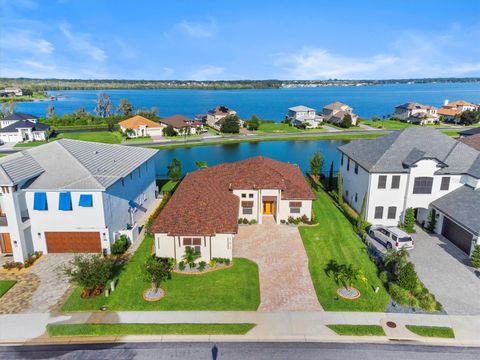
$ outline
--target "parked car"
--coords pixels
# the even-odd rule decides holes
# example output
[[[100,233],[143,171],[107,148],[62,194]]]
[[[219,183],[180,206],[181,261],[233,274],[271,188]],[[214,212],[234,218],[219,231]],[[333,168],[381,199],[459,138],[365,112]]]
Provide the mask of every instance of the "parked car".
[[[370,237],[381,243],[383,245],[388,249],[393,249],[398,250],[402,248],[410,249],[414,249],[414,242],[410,235],[405,232],[397,227],[389,227],[378,225],[374,225],[370,228],[369,233]]]

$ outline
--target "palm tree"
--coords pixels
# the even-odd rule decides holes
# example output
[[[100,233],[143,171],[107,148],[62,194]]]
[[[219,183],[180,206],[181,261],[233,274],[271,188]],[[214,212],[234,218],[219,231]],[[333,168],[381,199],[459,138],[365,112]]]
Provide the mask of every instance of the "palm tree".
[[[348,265],[342,265],[339,271],[336,276],[338,281],[349,291],[352,287],[354,282],[359,280],[367,284],[368,280],[361,270],[356,268],[351,264]]]
[[[188,265],[190,269],[195,268],[196,264],[195,261],[200,257],[200,253],[195,251],[194,248],[188,247],[187,249],[186,247],[185,253],[182,258]]]

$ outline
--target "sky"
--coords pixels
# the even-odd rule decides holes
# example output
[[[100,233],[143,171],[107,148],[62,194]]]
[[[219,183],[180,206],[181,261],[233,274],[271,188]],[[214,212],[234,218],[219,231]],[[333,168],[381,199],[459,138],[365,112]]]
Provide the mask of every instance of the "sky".
[[[480,0],[361,0],[313,1],[301,0],[105,0],[0,0],[0,77],[66,78],[85,79],[206,80],[291,79],[312,80],[335,79],[387,79],[441,77],[480,77]]]

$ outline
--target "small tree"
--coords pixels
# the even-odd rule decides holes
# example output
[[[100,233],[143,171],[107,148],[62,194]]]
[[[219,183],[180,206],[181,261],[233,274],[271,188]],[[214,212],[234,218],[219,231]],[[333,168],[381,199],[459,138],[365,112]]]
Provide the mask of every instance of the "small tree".
[[[342,284],[345,289],[351,289],[354,283],[359,280],[367,284],[368,280],[361,270],[356,268],[352,264],[346,265],[342,264],[339,268],[339,271],[336,276],[338,282]]]
[[[361,210],[359,215],[357,219],[356,225],[356,229],[357,233],[363,234],[365,231],[364,226],[365,222],[364,221],[366,206],[366,193],[364,193],[363,199],[362,201]]]
[[[178,181],[180,179],[182,172],[181,163],[179,159],[173,158],[171,163],[168,167],[168,175],[170,179],[174,181]]]
[[[76,118],[80,119],[85,117],[89,115],[89,113],[84,109],[86,108],[82,106],[76,111],[75,116]]]
[[[352,125],[352,118],[350,114],[345,114],[347,115],[344,115],[343,119],[340,125],[344,128],[350,128]]]
[[[418,278],[414,266],[412,262],[407,262],[396,274],[395,282],[401,287],[405,289],[410,291],[414,291],[418,282]]]
[[[196,161],[195,164],[199,169],[206,168],[208,167],[208,163],[204,161]]]
[[[337,191],[338,201],[341,206],[343,203],[343,191],[342,186],[343,188],[342,180],[342,176],[340,171],[338,172],[337,185]]]
[[[382,260],[385,268],[395,278],[399,272],[409,263],[409,254],[405,248],[401,248],[401,249],[397,251],[392,249],[388,250]]]
[[[322,155],[320,151],[316,151],[313,155],[310,161],[310,174],[318,179],[320,178],[321,171],[323,164],[323,160],[324,162]]]
[[[478,269],[480,268],[480,245],[476,245],[473,252],[472,253],[471,258],[471,262],[474,267]]]
[[[112,103],[108,94],[104,93],[100,93],[99,95],[98,93],[97,103],[95,109],[95,113],[99,116],[103,118],[105,118],[111,116],[113,107]]]
[[[251,119],[248,121],[246,121],[246,126],[248,130],[258,130],[260,126],[260,121],[256,115],[252,115]]]
[[[334,167],[334,163],[332,160],[329,171],[328,185],[328,189],[330,192],[333,188],[334,181],[333,176]]]
[[[230,115],[225,116],[222,120],[220,131],[224,133],[239,133],[240,129],[240,121],[237,115],[230,114]]]
[[[157,292],[159,288],[161,283],[171,278],[171,272],[173,269],[172,262],[167,259],[157,259],[153,257],[149,257],[145,264],[145,270],[147,279],[152,283],[152,286],[155,290]]]
[[[371,121],[374,122],[380,121],[381,120],[377,117],[379,116],[374,115],[371,117]]]
[[[73,259],[68,263],[59,268],[60,272],[67,277],[70,282],[84,288],[84,294],[88,296],[99,286],[105,284],[112,276],[113,264],[108,258],[104,258],[99,255],[75,255]]]
[[[182,257],[182,258],[189,267],[190,269],[195,268],[196,264],[197,263],[195,263],[198,258],[200,258],[200,253],[197,252],[191,247],[185,249],[185,253]]]
[[[177,134],[177,133],[173,127],[172,125],[167,125],[166,127],[162,129],[162,132],[164,136],[170,136],[170,137],[178,135]]]
[[[408,208],[405,213],[405,215],[403,227],[407,233],[414,233],[415,231],[414,227],[415,223],[415,216],[414,209],[412,208]]]
[[[124,98],[123,98],[119,100],[119,103],[117,107],[116,112],[125,116],[131,115],[133,112],[133,106],[128,99]]]
[[[431,209],[429,213],[428,218],[427,230],[430,232],[434,232],[436,225],[437,221],[436,216],[436,211],[433,209]]]
[[[56,117],[55,110],[54,106],[53,105],[49,105],[47,109],[47,115],[46,115],[48,119],[52,119],[52,118]]]

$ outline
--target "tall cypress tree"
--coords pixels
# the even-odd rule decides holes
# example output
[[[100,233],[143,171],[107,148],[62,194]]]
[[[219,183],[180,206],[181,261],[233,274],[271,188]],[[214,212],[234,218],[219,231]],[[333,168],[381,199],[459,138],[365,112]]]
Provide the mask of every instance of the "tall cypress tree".
[[[334,163],[332,160],[330,167],[329,174],[328,185],[328,189],[329,191],[333,190],[333,173]]]
[[[343,197],[342,180],[342,175],[340,171],[338,173],[337,187],[338,201],[340,205],[343,205]]]
[[[364,193],[361,209],[360,213],[357,219],[356,227],[356,231],[359,233],[363,234],[365,230],[364,229],[364,221],[366,206],[366,193]]]

